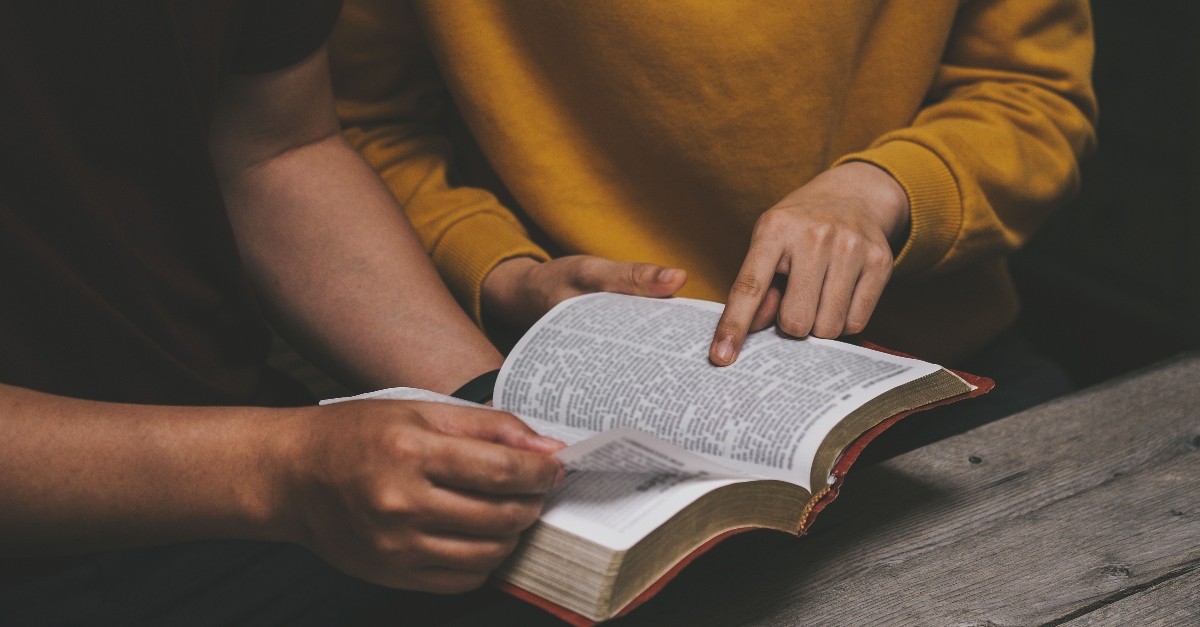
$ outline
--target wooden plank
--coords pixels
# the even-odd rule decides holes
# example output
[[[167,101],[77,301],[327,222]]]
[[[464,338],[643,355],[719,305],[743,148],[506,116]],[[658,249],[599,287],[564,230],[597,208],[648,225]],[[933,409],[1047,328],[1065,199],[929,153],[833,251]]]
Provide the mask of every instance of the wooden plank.
[[[1088,627],[1106,625],[1137,625],[1141,627],[1172,627],[1180,625],[1200,625],[1200,567],[1195,567],[1177,576],[1168,577],[1159,583],[1113,602],[1093,609],[1072,620],[1061,623],[1063,627]]]
[[[927,552],[914,559],[883,567],[828,587],[821,602],[799,599],[771,616],[772,622],[791,624],[900,624],[1026,625],[1051,623],[1090,607],[1123,597],[1128,591],[1200,565],[1200,452],[1193,452],[1122,478]],[[1194,598],[1178,598],[1175,606],[1196,603]],[[845,607],[846,600],[854,600],[852,614]]]
[[[1162,466],[1197,449],[1200,435],[1200,358],[1193,354],[1158,369],[1094,388],[924,448],[877,466],[852,473],[842,497],[820,518],[810,536],[797,540],[781,534],[751,534],[730,540],[690,567],[658,597],[616,625],[786,623],[815,611],[834,622],[839,615],[849,622],[861,600],[833,595],[833,591],[845,591],[849,582],[866,581],[895,590],[896,597],[925,597],[929,591],[920,581],[896,579],[907,568],[937,550],[932,571],[975,566],[955,558],[960,545],[975,535],[987,535],[1108,483],[1130,484],[1127,478]],[[459,624],[544,624],[536,611],[514,602]]]

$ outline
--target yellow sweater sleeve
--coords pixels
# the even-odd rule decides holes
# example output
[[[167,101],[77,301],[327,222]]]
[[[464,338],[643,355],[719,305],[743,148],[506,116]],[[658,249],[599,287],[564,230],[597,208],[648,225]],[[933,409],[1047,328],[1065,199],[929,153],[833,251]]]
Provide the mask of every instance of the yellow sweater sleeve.
[[[1097,107],[1090,79],[1093,49],[1090,12],[1087,0],[1045,0],[1009,2],[964,1],[926,102],[910,126],[884,134],[863,151],[844,156],[837,162],[866,161],[886,170],[907,190],[911,211],[910,234],[896,261],[896,276],[945,271],[1013,251],[1028,239],[1053,209],[1075,193],[1079,183],[1078,158],[1094,149]]]
[[[448,94],[418,32],[407,3],[390,0],[369,0],[347,4],[329,43],[337,106],[346,138],[376,170],[401,204],[420,238],[454,295],[479,324],[481,320],[479,287],[487,274],[502,260],[525,256],[547,261],[548,254],[531,241],[521,222],[490,193],[478,188],[452,186],[447,179],[452,169],[450,141],[444,133]]]

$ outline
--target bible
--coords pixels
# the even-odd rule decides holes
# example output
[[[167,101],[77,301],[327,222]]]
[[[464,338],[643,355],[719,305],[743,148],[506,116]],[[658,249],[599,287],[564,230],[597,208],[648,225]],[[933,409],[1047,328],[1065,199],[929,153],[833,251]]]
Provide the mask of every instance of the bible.
[[[905,356],[840,341],[790,338],[770,329],[749,335],[735,364],[718,368],[707,360],[710,337],[723,308],[719,303],[678,298],[656,299],[601,293],[571,298],[552,309],[521,338],[506,359],[495,384],[494,407],[515,414],[540,433],[560,439],[570,445],[558,453],[569,474],[547,498],[544,511],[494,578],[499,587],[576,625],[589,625],[626,613],[655,594],[689,562],[727,536],[744,530],[769,529],[802,535],[819,512],[834,499],[850,465],[871,439],[911,412],[987,392],[993,382]],[[395,398],[466,403],[422,390],[395,388],[349,398]]]

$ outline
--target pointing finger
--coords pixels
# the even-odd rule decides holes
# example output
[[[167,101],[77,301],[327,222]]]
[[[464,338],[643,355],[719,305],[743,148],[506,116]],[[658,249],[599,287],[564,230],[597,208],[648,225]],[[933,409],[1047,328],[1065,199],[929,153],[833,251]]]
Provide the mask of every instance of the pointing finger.
[[[735,361],[756,314],[767,294],[779,263],[779,251],[776,246],[755,240],[751,244],[746,258],[731,288],[725,308],[718,322],[708,356],[715,365],[722,366],[731,364]]]

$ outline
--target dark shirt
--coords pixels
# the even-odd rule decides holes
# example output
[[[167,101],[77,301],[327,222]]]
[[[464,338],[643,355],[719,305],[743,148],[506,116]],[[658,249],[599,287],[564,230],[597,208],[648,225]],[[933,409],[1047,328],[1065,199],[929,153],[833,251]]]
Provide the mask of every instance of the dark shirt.
[[[30,0],[0,3],[0,382],[75,397],[124,402],[180,404],[283,404],[296,401],[294,389],[264,367],[271,339],[242,269],[206,143],[216,92],[228,74],[268,72],[299,62],[319,48],[337,19],[339,0],[187,0],[75,2]]]

